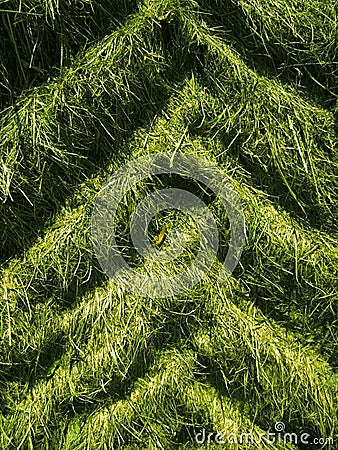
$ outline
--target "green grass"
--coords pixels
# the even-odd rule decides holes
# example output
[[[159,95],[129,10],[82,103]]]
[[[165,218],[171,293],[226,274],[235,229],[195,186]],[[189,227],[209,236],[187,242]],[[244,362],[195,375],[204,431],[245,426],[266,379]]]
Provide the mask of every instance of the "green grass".
[[[196,432],[253,433],[256,437],[283,421],[287,432],[307,432],[313,437],[333,438],[336,443],[315,448],[337,448],[338,291],[337,192],[337,24],[335,2],[201,1],[186,0],[105,2],[89,1],[83,2],[1,2],[0,133],[1,324],[0,329],[0,449],[161,449],[202,447],[195,442]],[[170,274],[193,262],[199,242],[197,229],[188,217],[175,211],[157,216],[151,224],[152,240],[165,225],[167,231],[180,227],[187,235],[187,248],[178,265],[146,263],[130,246],[129,225],[134,210],[146,195],[161,187],[185,187],[199,193],[216,218],[222,241],[217,260],[206,278],[185,294],[154,300],[124,292],[104,275],[94,254],[91,239],[91,214],[98,193],[112,172],[138,157],[164,151],[188,153],[217,165],[229,178],[243,205],[246,224],[246,242],[240,262],[231,277],[220,286],[215,281],[227,250],[228,216],[221,203],[202,186],[179,177],[158,176],[139,184],[118,211],[116,226],[126,259],[142,273]],[[223,448],[307,448],[299,444],[226,444]]]

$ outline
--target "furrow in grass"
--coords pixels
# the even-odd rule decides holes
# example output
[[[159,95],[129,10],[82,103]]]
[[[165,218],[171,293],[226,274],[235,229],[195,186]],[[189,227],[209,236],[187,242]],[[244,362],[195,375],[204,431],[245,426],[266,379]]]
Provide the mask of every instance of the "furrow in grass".
[[[61,0],[57,2],[29,1],[19,3],[14,1],[1,2],[0,9],[2,20],[0,47],[0,83],[2,94],[0,104],[5,105],[15,100],[23,90],[47,81],[50,76],[59,74],[71,61],[77,52],[81,51],[91,43],[100,39],[111,32],[116,25],[135,9],[137,1],[103,1],[87,0],[80,3]]]
[[[291,333],[287,333],[271,322],[266,321],[252,306],[247,305],[247,310],[237,308],[232,301],[226,289],[222,287],[217,291],[208,288],[210,319],[208,327],[201,326],[194,339],[195,347],[201,358],[201,362],[207,366],[214,365],[221,375],[226,389],[234,397],[250,403],[250,415],[263,430],[273,422],[283,421],[292,429],[307,428],[309,433],[321,436],[334,437],[337,432],[336,412],[337,408],[336,376],[332,372],[330,366],[321,361],[317,354],[308,347],[300,345]]]
[[[252,300],[263,309],[264,313],[296,330],[303,341],[318,345],[336,368],[337,340],[336,336],[337,320],[337,292],[336,288],[338,280],[337,241],[333,235],[318,232],[299,219],[295,220],[288,207],[286,211],[275,197],[268,198],[263,192],[255,189],[256,184],[250,172],[244,171],[233,156],[227,152],[221,155],[223,147],[222,139],[186,133],[181,145],[181,151],[190,151],[197,155],[216,160],[235,188],[245,208],[247,232],[247,244],[241,262],[244,271],[241,276],[241,281],[250,294]],[[199,86],[195,78],[191,78],[177,97],[173,97],[163,117],[159,117],[155,128],[147,132],[147,151],[156,152],[159,148],[168,149],[180,142],[182,131],[196,115],[195,111],[199,111],[201,122],[209,120],[201,114],[207,114],[210,98],[206,89]],[[219,226],[227,220],[223,210],[216,210],[219,217]],[[140,136],[132,146],[137,147],[143,142],[144,137]]]
[[[210,13],[204,17],[209,27],[214,27],[222,38],[237,50],[256,71],[292,84],[307,92],[314,99],[329,107],[333,104],[337,97],[337,56],[335,50],[337,46],[337,11],[334,1],[320,2],[321,1],[305,2],[294,1],[288,2],[281,0],[272,3],[268,0],[246,0],[223,2],[215,0],[202,0],[198,2],[202,10]]]
[[[24,440],[31,434],[38,445],[34,448],[41,448],[48,443],[57,442],[65,448],[112,448],[116,445],[128,445],[136,442],[140,445],[148,441],[155,448],[174,448],[181,443],[193,441],[200,427],[214,430],[239,437],[243,433],[252,433],[255,440],[264,433],[241,412],[236,402],[226,397],[220,397],[216,390],[203,383],[197,382],[195,377],[196,367],[196,359],[191,351],[182,350],[186,346],[181,342],[181,350],[174,349],[158,353],[147,374],[135,382],[127,398],[116,401],[108,397],[105,402],[96,406],[92,413],[86,415],[81,414],[69,419],[66,436],[62,432],[65,427],[65,415],[58,416],[62,426],[55,432],[48,426],[47,416],[55,410],[54,400],[65,388],[50,382],[36,390],[33,403],[25,406],[25,410],[34,412],[32,419],[38,417],[41,429],[47,431],[46,435],[39,438],[39,432],[34,426],[34,421],[20,420],[20,424],[27,423],[27,432]],[[13,442],[20,443],[19,437],[25,430],[20,426]],[[47,394],[53,389],[54,397]],[[69,381],[70,386],[76,390],[75,385]],[[290,445],[282,448],[294,448]],[[256,448],[264,448],[258,444]]]
[[[245,65],[243,61],[191,14],[174,13],[168,8],[167,15],[179,16],[182,32],[175,45],[168,51],[165,34],[160,32],[156,48],[152,41],[159,27],[154,17],[163,15],[168,5],[157,13],[145,7],[114,34],[90,49],[55,82],[36,90],[23,99],[3,117],[3,186],[6,203],[2,206],[3,258],[8,257],[13,250],[25,248],[42,228],[55,209],[59,209],[62,199],[72,194],[76,184],[94,171],[100,161],[103,165],[114,151],[118,153],[124,137],[135,128],[128,121],[146,106],[151,118],[164,97],[168,98],[166,77],[171,69],[164,69],[180,59],[182,66],[194,66],[187,55],[188,51],[197,59],[199,48],[210,47],[205,56],[203,83],[208,86],[207,92],[220,99],[203,104],[203,115],[197,110],[188,125],[191,133],[205,132],[222,136],[225,151],[231,151],[246,168],[251,167],[257,185],[280,197],[282,204],[298,209],[298,213],[304,211],[311,223],[319,227],[333,227],[336,219],[334,212],[337,187],[336,165],[331,163],[330,154],[336,154],[332,115],[312,106],[278,84],[256,74]],[[206,114],[208,119],[201,130],[195,126]],[[146,62],[140,62],[139,53],[144,54],[146,47]],[[28,221],[31,225],[29,232],[22,233]],[[142,19],[145,10],[152,20]],[[189,38],[183,37],[185,29],[190,32]],[[217,86],[219,90],[216,95],[211,87]],[[19,169],[25,159],[25,170]],[[214,64],[215,58],[224,62]],[[180,52],[172,49],[181,46]],[[150,77],[149,84],[143,82]],[[235,73],[230,67],[237,67]],[[222,83],[231,94],[224,90]],[[95,116],[90,112],[95,108]]]
[[[81,417],[73,420],[70,425],[65,447],[81,449],[85,447],[78,431],[80,428],[87,435],[93,449],[98,448],[108,448],[119,442],[131,445],[135,442],[140,445],[147,441],[147,448],[177,448],[177,445],[191,442],[193,449],[196,445],[196,434],[204,427],[222,432],[226,435],[232,434],[239,437],[243,433],[252,433],[255,440],[263,433],[242,415],[228,398],[221,400],[217,392],[212,388],[195,380],[196,362],[193,353],[186,351],[170,350],[159,355],[146,377],[137,381],[127,399],[97,408],[89,418]],[[164,426],[157,422],[159,418],[165,418],[163,422]],[[182,415],[181,409],[186,413]],[[256,448],[261,448],[258,443]],[[94,435],[93,430],[97,431]]]
[[[207,367],[213,366],[217,362],[223,366],[229,393],[235,395],[243,390],[244,400],[250,399],[251,412],[255,418],[255,410],[260,411],[259,420],[265,424],[281,417],[293,426],[312,426],[315,433],[319,426],[324,434],[322,422],[333,416],[335,379],[328,366],[313,351],[298,344],[291,334],[287,335],[278,327],[266,324],[266,319],[251,307],[246,315],[229,301],[236,289],[231,287],[218,293],[196,289],[189,297],[182,298],[181,305],[188,301],[196,302],[195,315],[199,316],[199,325],[195,325],[193,316],[189,336],[195,328],[197,335],[197,348],[204,364],[206,356],[212,358]],[[61,330],[71,344],[61,358],[60,365],[52,375],[52,381],[40,380],[23,404],[38,405],[42,412],[33,410],[31,416],[31,433],[43,436],[39,421],[43,414],[44,427],[49,427],[49,422],[54,420],[46,411],[56,413],[62,404],[68,411],[81,409],[81,403],[86,411],[91,404],[100,401],[100,393],[108,397],[120,392],[122,380],[128,375],[129,383],[138,372],[137,366],[146,368],[154,348],[162,348],[165,341],[160,324],[165,328],[164,312],[158,303],[147,304],[148,302],[125,295],[120,297],[116,288],[107,287],[88,298],[73,312],[67,312],[61,320],[59,326],[53,326],[54,333]],[[25,421],[19,407],[13,420],[18,420],[26,431]],[[179,337],[172,334],[174,328],[170,325],[171,337],[168,342],[175,342]],[[294,402],[287,403],[289,391],[293,394]],[[151,336],[157,328],[158,337],[153,341]],[[152,323],[152,315],[157,319],[157,326]],[[271,407],[271,402],[276,402],[278,409]],[[49,394],[44,395],[46,382]],[[211,346],[214,353],[210,354],[207,350]],[[172,308],[164,301],[165,308]],[[257,351],[254,359],[249,356]],[[142,357],[136,357],[140,350]],[[16,430],[16,436],[23,435]],[[185,340],[189,346],[190,340]],[[253,385],[250,380],[256,380]]]
[[[227,396],[235,397],[254,423],[266,429],[282,418],[291,430],[307,430],[317,435],[330,436],[336,432],[336,377],[325,358],[333,365],[336,346],[336,318],[337,246],[334,237],[309,229],[309,222],[290,216],[293,209],[279,198],[270,198],[259,189],[275,195],[273,188],[295,193],[295,200],[306,212],[317,206],[323,213],[317,224],[321,229],[331,197],[335,198],[334,168],[329,153],[334,152],[333,115],[300,99],[296,93],[251,72],[245,64],[188,10],[180,11],[180,24],[190,30],[189,45],[208,46],[206,73],[188,77],[183,90],[156,119],[151,111],[152,125],[136,131],[133,139],[122,147],[123,153],[109,168],[114,168],[131,157],[163,150],[184,151],[213,160],[227,172],[243,203],[246,215],[248,240],[239,267],[230,282],[217,291],[212,276],[175,304],[135,298],[103,284],[104,279],[92,254],[89,229],[92,204],[109,171],[102,169],[100,176],[81,185],[73,199],[67,185],[64,192],[70,201],[41,237],[23,256],[12,260],[2,271],[2,336],[3,347],[1,382],[4,395],[3,448],[47,448],[52,445],[84,448],[90,444],[97,447],[125,439],[132,445],[135,433],[144,445],[174,445],[190,436],[189,423],[196,423],[194,392],[199,399],[198,410],[203,410],[200,389],[189,380],[185,383],[185,371],[179,373],[174,391],[165,391],[175,370],[165,356],[162,366],[169,367],[166,380],[150,368],[156,355],[170,346],[191,349],[205,366],[204,378]],[[260,96],[265,100],[270,96],[276,104],[272,112],[286,129],[277,134],[269,122],[266,128],[270,136],[250,134],[263,111],[268,118],[271,108],[264,110]],[[99,51],[91,49],[84,58],[93,68],[73,66],[78,76],[101,70],[97,55],[109,61],[116,49],[107,48],[108,37]],[[126,72],[112,90],[105,84],[88,88],[90,98],[117,92],[116,99],[139,94],[123,90],[134,78]],[[88,121],[83,116],[84,81],[76,93],[80,101],[70,106],[76,124],[74,132]],[[230,85],[238,106],[231,110],[231,97],[219,83],[220,100],[216,99],[217,69],[227,74],[219,80]],[[249,98],[250,91],[241,88],[243,82],[261,89],[249,106],[241,105],[239,99],[244,91]],[[244,160],[236,157],[232,148],[243,128],[245,133]],[[140,37],[136,16],[133,43],[144,50],[150,30]],[[283,136],[296,152],[288,159],[288,152],[278,153],[277,142]],[[145,187],[141,186],[131,197],[127,213],[132,212]],[[224,225],[227,216],[214,201],[210,206]],[[175,440],[162,430],[166,421],[177,428]],[[101,125],[111,134],[108,115],[103,107]],[[215,55],[227,54],[219,65],[211,63],[212,48]],[[34,140],[40,140],[41,124],[39,119],[32,133]],[[155,24],[160,15],[151,11],[151,2],[145,5]],[[21,174],[27,186],[32,182],[26,169]],[[91,443],[81,441],[83,426]],[[184,405],[175,398],[186,390]],[[263,144],[252,152],[249,146],[257,141]],[[271,147],[277,153],[266,156],[263,150]],[[162,10],[167,13],[174,4],[168,1]],[[328,321],[332,335],[323,335]],[[252,119],[250,130],[244,128],[246,119]],[[142,386],[141,399],[133,386]],[[121,408],[116,415],[110,413],[117,404]],[[305,138],[298,135],[304,122]],[[158,66],[149,64],[149,75]],[[254,172],[266,168],[266,176]],[[182,352],[181,362],[191,357]],[[312,134],[312,126],[322,131]],[[278,108],[292,113],[283,115]],[[174,357],[174,367],[181,361]],[[305,146],[312,143],[311,152]],[[331,181],[330,190],[324,187]]]
[[[283,56],[285,63],[280,65],[282,70],[285,66],[301,73],[311,79],[316,89],[322,88],[337,98],[337,56],[336,51],[337,43],[337,9],[334,1],[320,2],[321,1],[301,2],[296,0],[288,3],[281,1],[272,3],[268,0],[251,1],[241,0],[239,4],[250,28],[255,34],[255,41],[267,50],[275,60],[280,61]]]
[[[337,299],[335,295],[336,265],[336,245],[318,234],[305,231],[280,209],[276,209],[257,192],[245,186],[246,179],[237,168],[230,179],[236,188],[244,204],[247,218],[248,236],[247,248],[242,258],[242,265],[245,270],[241,280],[253,299],[267,314],[283,322],[287,319],[295,331],[301,332],[305,341],[315,341],[334,363],[336,340],[332,335],[323,333],[329,322],[331,333],[335,336],[335,311]],[[35,339],[33,334],[22,340],[21,328],[25,322],[27,327],[34,314],[36,305],[48,299],[63,308],[77,301],[82,292],[94,287],[103,280],[92,253],[90,241],[90,213],[96,193],[105,180],[98,178],[88,182],[82,186],[73,202],[73,206],[66,209],[38,243],[21,259],[15,259],[3,273],[3,295],[2,310],[3,330],[2,337],[9,361],[16,361],[28,346],[29,339]],[[160,117],[148,134],[147,152],[157,151],[160,146],[167,149],[174,146],[180,135],[175,127],[180,119],[177,114],[173,114],[169,122]],[[182,142],[186,149],[191,148],[196,154],[212,156],[218,152],[210,139],[200,140],[188,138]],[[142,132],[130,146],[130,152],[145,140]],[[220,211],[220,222],[225,222],[224,212]],[[129,210],[133,211],[136,199],[132,200]]]
[[[198,47],[191,46],[190,53],[186,51],[186,45],[170,3],[160,2],[159,4],[145,5],[115,32],[107,36],[78,57],[60,76],[47,84],[32,90],[17,101],[15,105],[7,109],[0,119],[1,139],[0,163],[2,178],[0,182],[1,197],[4,202],[1,207],[1,259],[4,260],[28,247],[44,227],[53,214],[59,211],[67,197],[71,196],[79,183],[108,165],[112,158],[118,158],[124,143],[138,126],[149,123],[161,109],[186,72],[194,67]],[[179,71],[175,68],[179,62]]]
[[[165,324],[165,311],[173,308],[173,302],[161,301],[148,306],[147,301],[126,295],[119,296],[115,288],[108,285],[104,290],[100,289],[77,309],[77,313],[66,313],[62,320],[62,326],[71,339],[71,347],[65,350],[55,371],[46,379],[37,382],[28,396],[14,410],[5,421],[5,431],[17,445],[29,436],[37,442],[51,437],[53,421],[59,420],[63,423],[75,413],[86,412],[107,399],[123,394],[120,389],[127,389],[148,366],[157,351],[175,343],[185,335],[174,335],[172,326]],[[264,316],[249,306],[247,313],[235,307],[230,301],[236,286],[231,284],[216,293],[197,288],[188,301],[196,302],[198,322],[192,314],[190,336],[195,336],[192,342],[198,352],[202,366],[206,364],[206,358],[212,358],[205,374],[216,365],[217,371],[221,366],[228,393],[245,402],[250,401],[250,410],[244,409],[263,429],[282,418],[298,430],[302,426],[312,426],[311,432],[317,432],[317,426],[325,437],[330,430],[322,428],[328,416],[333,418],[335,382],[329,368],[314,352],[297,344],[292,335],[288,335],[275,325],[267,324]],[[109,423],[101,423],[109,432],[113,431]],[[188,296],[180,300],[181,307],[187,302]],[[293,402],[286,403],[290,392],[293,396]],[[184,339],[185,344],[190,348],[191,340]],[[10,432],[14,423],[21,425],[14,430]],[[157,425],[151,420],[150,427]],[[183,388],[178,381],[177,387]],[[125,425],[125,418],[120,422]],[[49,434],[44,430],[51,430]]]
[[[90,411],[96,404],[100,404],[106,397],[119,398],[133,381],[139,376],[144,374],[158,346],[163,344],[163,336],[160,340],[159,331],[163,326],[161,313],[161,304],[149,306],[141,299],[125,296],[120,299],[122,308],[120,307],[115,287],[109,288],[108,284],[105,290],[99,289],[92,295],[82,307],[73,313],[67,313],[56,327],[54,324],[54,332],[61,330],[65,333],[70,341],[53,372],[46,378],[37,380],[30,393],[13,410],[8,412],[8,419],[5,425],[6,435],[10,437],[12,446],[20,447],[20,442],[26,442],[32,439],[37,442],[49,438],[45,434],[45,429],[51,429],[53,422],[59,417],[65,416],[69,418],[75,413],[79,413],[83,410]],[[11,426],[16,423],[20,424],[15,429]]]
[[[199,21],[197,14],[185,9],[181,19],[191,39],[206,47],[204,54],[204,73],[201,82],[207,89],[199,97],[200,106],[198,112],[189,111],[188,120],[189,131],[201,135],[202,133],[220,137],[224,143],[223,153],[233,154],[244,167],[251,172],[258,188],[266,190],[271,195],[278,196],[284,207],[288,207],[299,215],[303,215],[312,225],[320,228],[335,229],[337,207],[336,202],[338,188],[337,153],[337,138],[335,132],[335,119],[333,114],[312,104],[302,97],[298,95],[297,91],[278,82],[258,75],[246,65],[239,55],[219,38],[211,34],[203,22]],[[208,103],[208,94],[213,95]],[[194,88],[189,92],[194,96]]]

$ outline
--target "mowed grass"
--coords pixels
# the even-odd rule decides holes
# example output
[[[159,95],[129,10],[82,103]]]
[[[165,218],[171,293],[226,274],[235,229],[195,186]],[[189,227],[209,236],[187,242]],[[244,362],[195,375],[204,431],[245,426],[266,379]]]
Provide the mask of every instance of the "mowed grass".
[[[0,449],[33,449],[198,448],[196,432],[251,433],[257,438],[283,421],[287,432],[332,439],[315,448],[337,448],[338,289],[337,202],[337,28],[335,2],[204,1],[158,0],[138,2],[2,2],[1,80],[3,109],[0,118],[1,216]],[[157,276],[174,272],[192,264],[200,241],[190,218],[176,212],[158,215],[152,223],[152,240],[162,230],[183,229],[187,236],[187,249],[176,265],[146,262],[130,247],[129,224],[137,205],[149,193],[164,187],[189,187],[207,203],[216,220],[222,239],[218,257],[209,273],[196,287],[181,295],[154,299],[128,294],[105,276],[94,254],[91,237],[91,214],[97,195],[112,172],[138,157],[165,151],[180,152],[198,156],[218,166],[232,183],[242,203],[246,222],[246,241],[241,260],[231,277],[220,285],[215,282],[227,250],[228,217],[220,202],[202,186],[177,177],[154,177],[143,182],[125,198],[124,207],[119,209],[116,224],[125,257],[141,272]],[[222,445],[226,448],[308,448],[300,443],[269,442]],[[220,448],[214,441],[209,448]]]

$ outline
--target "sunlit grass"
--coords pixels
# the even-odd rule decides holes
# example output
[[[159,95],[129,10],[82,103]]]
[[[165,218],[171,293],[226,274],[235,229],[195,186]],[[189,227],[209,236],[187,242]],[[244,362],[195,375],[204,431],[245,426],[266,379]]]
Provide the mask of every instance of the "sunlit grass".
[[[299,3],[235,2],[167,0],[136,2],[84,2],[82,6],[65,2],[2,3],[4,28],[0,51],[3,56],[0,70],[4,105],[0,118],[1,216],[0,449],[31,449],[196,448],[195,434],[204,428],[211,432],[259,434],[273,428],[276,422],[284,422],[288,432],[308,432],[312,436],[337,438],[337,306],[338,302],[337,199],[337,131],[334,107],[336,72],[334,48],[337,37],[333,2],[324,2],[321,25],[311,31],[308,22],[318,15],[319,1],[306,4],[301,14]],[[94,254],[91,239],[91,214],[98,193],[112,172],[139,156],[165,151],[189,153],[217,165],[230,180],[243,205],[247,237],[240,263],[231,277],[219,287],[215,281],[227,250],[228,218],[220,203],[202,187],[179,178],[154,177],[140,184],[127,198],[117,215],[116,227],[125,256],[136,269],[154,277],[179,271],[193,262],[199,242],[197,230],[189,217],[174,211],[156,215],[151,225],[150,238],[159,251],[168,248],[167,234],[178,227],[186,233],[186,251],[176,264],[150,264],[134,252],[129,237],[129,223],[139,201],[156,188],[190,186],[205,201],[216,218],[223,241],[217,259],[208,276],[187,293],[167,298],[149,299],[123,291],[103,273]],[[230,9],[235,23],[244,25],[229,33],[227,13]],[[254,448],[304,448],[265,443]],[[55,55],[49,53],[50,45],[57,45]]]

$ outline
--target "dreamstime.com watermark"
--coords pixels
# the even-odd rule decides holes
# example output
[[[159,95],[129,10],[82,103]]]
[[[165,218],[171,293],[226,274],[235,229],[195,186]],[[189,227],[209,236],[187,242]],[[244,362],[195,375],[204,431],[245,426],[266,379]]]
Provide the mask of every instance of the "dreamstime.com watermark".
[[[195,441],[199,444],[209,444],[213,443],[221,445],[232,444],[242,445],[255,444],[289,444],[300,445],[298,444],[313,446],[333,445],[333,438],[313,437],[308,433],[304,432],[298,434],[293,432],[285,432],[285,424],[282,422],[275,423],[273,431],[269,430],[263,433],[258,434],[248,433],[240,433],[242,434],[231,433],[207,432],[204,428],[195,434]]]
[[[218,282],[222,282],[232,273],[239,261],[245,241],[245,226],[242,206],[236,193],[227,177],[215,166],[198,157],[179,153],[157,153],[136,159],[122,167],[113,174],[98,194],[92,214],[92,237],[95,254],[104,272],[121,288],[134,294],[152,298],[172,296],[182,293],[193,287],[205,277],[216,260],[219,244],[219,236],[216,221],[208,207],[195,193],[182,189],[172,188],[160,189],[146,196],[136,208],[131,218],[130,233],[134,248],[146,260],[172,262],[179,258],[184,249],[185,239],[184,234],[177,230],[169,236],[170,249],[161,251],[152,245],[148,236],[148,226],[155,215],[164,210],[178,210],[191,216],[199,229],[199,247],[197,255],[192,264],[179,274],[166,277],[155,277],[150,274],[144,275],[129,265],[118,247],[115,232],[115,224],[118,207],[124,201],[128,192],[136,189],[137,184],[154,176],[173,174],[194,180],[206,186],[218,199],[226,210],[230,225],[230,233],[229,248],[218,277]]]

